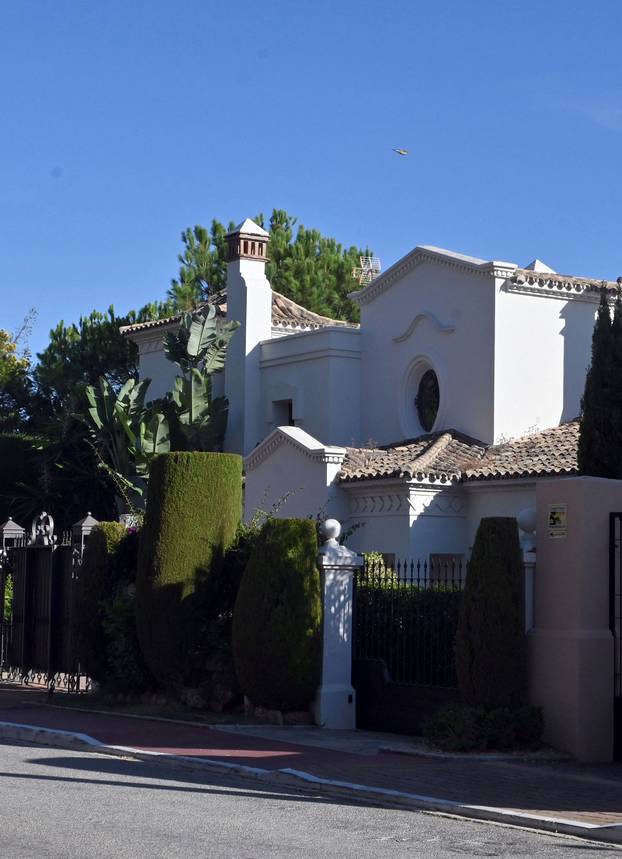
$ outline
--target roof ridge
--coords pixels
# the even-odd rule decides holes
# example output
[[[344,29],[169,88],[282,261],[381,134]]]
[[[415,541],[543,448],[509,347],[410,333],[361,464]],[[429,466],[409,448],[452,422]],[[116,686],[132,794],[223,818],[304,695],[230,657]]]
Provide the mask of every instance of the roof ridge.
[[[416,465],[416,471],[423,472],[432,465],[434,461],[447,447],[453,441],[453,437],[450,432],[445,431],[436,439],[432,443],[424,453],[412,460],[411,467],[412,471]]]

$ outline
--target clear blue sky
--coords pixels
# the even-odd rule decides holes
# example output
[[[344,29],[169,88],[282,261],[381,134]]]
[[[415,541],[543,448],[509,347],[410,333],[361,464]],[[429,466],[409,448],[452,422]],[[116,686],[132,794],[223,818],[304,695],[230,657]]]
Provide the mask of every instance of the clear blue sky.
[[[622,4],[617,0],[519,0],[444,1],[267,0],[263,2],[191,0],[6,0],[0,6],[0,327],[14,328],[31,305],[40,312],[30,345],[41,350],[52,324],[113,303],[119,312],[163,296],[177,269],[180,231],[188,225],[240,218],[279,206],[346,244],[371,245],[386,267],[417,244],[435,244],[473,255],[527,263],[536,255],[561,272],[614,278],[622,274]],[[391,147],[408,147],[409,157],[395,156]]]

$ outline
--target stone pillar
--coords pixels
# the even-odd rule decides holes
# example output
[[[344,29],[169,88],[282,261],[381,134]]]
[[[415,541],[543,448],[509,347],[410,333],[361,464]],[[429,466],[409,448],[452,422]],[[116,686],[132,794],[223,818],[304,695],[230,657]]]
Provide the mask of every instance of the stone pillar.
[[[355,570],[363,565],[363,558],[338,543],[341,527],[337,520],[327,519],[323,526],[325,541],[319,552],[318,565],[320,569],[323,595],[323,642],[321,682],[317,692],[314,708],[316,722],[319,726],[334,729],[356,729],[356,709],[355,692],[351,684],[353,626],[352,621],[353,581]]]

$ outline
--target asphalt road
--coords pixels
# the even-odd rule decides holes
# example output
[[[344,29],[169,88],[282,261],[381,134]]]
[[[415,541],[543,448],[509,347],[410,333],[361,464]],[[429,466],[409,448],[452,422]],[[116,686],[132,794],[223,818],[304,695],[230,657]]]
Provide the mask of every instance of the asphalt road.
[[[264,857],[347,857],[382,859],[386,857],[426,857],[487,856],[589,857],[622,855],[621,850],[572,839],[553,837],[524,830],[428,814],[370,807],[264,786],[239,778],[214,778],[101,755],[0,742],[0,859],[49,859],[114,859],[151,859],[175,857],[245,859]]]

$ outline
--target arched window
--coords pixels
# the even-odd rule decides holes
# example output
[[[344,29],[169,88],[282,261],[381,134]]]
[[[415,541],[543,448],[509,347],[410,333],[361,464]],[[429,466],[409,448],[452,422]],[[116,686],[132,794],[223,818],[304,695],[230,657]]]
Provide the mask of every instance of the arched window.
[[[440,397],[438,379],[434,370],[428,369],[421,377],[414,402],[419,422],[425,432],[430,432],[434,425],[438,413]]]

